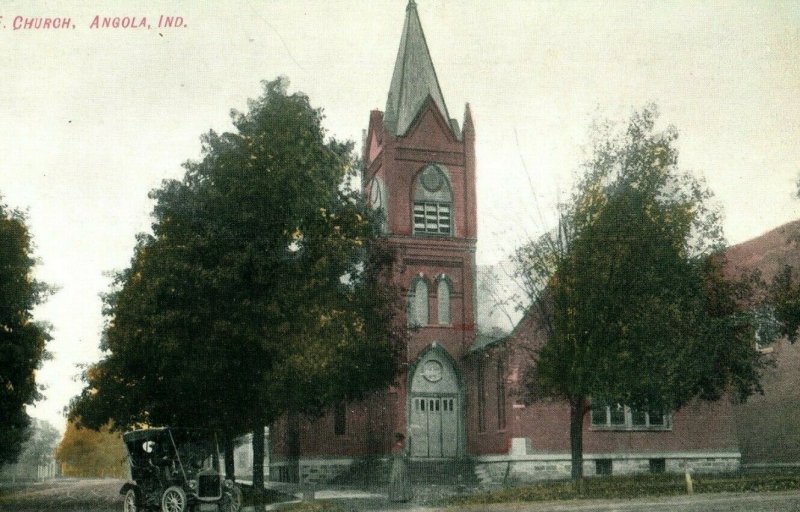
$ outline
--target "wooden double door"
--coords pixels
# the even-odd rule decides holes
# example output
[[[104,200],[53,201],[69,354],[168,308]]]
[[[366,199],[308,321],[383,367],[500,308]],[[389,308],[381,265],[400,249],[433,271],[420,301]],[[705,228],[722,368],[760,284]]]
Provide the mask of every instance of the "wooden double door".
[[[410,440],[410,452],[412,457],[423,458],[449,458],[458,456],[458,446],[461,411],[461,407],[457,394],[425,394],[423,395],[412,395],[410,415],[410,431],[412,435]]]

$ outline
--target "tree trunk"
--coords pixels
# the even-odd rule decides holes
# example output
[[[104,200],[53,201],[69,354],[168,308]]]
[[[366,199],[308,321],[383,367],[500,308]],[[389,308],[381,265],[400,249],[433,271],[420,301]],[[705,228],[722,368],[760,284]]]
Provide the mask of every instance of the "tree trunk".
[[[571,456],[571,474],[578,494],[583,494],[583,445],[582,441],[583,425],[583,420],[586,402],[584,397],[572,397],[570,400],[570,434]]]
[[[223,441],[224,445],[224,462],[226,478],[235,481],[234,449],[234,441],[232,433],[225,433]]]
[[[287,447],[290,469],[289,481],[295,483],[300,483],[299,461],[300,453],[300,427],[299,414],[295,412],[289,412],[287,419]]]
[[[264,454],[265,450],[264,435],[264,426],[257,421],[254,425],[252,436],[253,464],[252,469],[253,473],[252,477],[253,491],[259,494],[263,492],[264,486]]]

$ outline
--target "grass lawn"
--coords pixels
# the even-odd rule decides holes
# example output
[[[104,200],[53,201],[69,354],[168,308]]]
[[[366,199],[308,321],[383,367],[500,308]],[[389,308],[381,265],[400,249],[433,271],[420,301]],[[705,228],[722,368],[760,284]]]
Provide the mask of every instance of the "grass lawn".
[[[445,501],[442,505],[456,505],[582,499],[619,499],[686,494],[686,483],[684,474],[618,476],[586,478],[584,495],[578,495],[571,482],[567,481],[535,483],[451,498]],[[694,493],[735,492],[760,492],[794,490],[800,489],[800,470],[776,471],[760,473],[743,473],[704,475],[692,475]]]
[[[278,510],[282,512],[345,512],[345,510],[328,501],[322,500],[320,501],[313,501],[288,504],[284,506],[280,506]]]

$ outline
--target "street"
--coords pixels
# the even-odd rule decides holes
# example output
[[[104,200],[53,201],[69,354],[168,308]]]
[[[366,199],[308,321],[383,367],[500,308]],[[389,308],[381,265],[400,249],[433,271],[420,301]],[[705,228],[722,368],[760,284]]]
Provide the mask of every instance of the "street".
[[[430,512],[462,510],[494,512],[646,512],[678,511],[695,512],[749,512],[800,511],[800,490],[786,492],[701,494],[690,496],[644,498],[633,500],[591,500],[501,504],[464,506],[448,508],[424,506],[417,503],[396,505],[389,503],[384,495],[351,490],[319,489],[316,496],[349,511],[378,511],[401,510],[419,512]],[[0,496],[0,511],[18,512],[53,511],[118,512],[122,510],[122,499],[118,493],[123,481],[111,479],[64,479],[24,486],[3,487]],[[275,509],[274,505],[245,507],[243,512],[258,512]],[[417,496],[430,494],[430,489],[417,489]]]

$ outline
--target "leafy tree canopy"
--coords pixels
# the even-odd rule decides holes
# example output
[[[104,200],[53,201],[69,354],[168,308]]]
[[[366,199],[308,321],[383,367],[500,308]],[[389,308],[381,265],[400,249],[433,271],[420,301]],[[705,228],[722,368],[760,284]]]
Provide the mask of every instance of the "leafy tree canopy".
[[[797,268],[787,264],[772,278],[764,298],[764,307],[768,313],[767,317],[768,323],[772,322],[777,329],[777,335],[772,338],[784,336],[792,343],[796,342],[800,333],[800,281],[797,276]],[[800,235],[794,234],[789,237],[788,242],[796,246],[800,244]],[[800,198],[800,180],[798,180],[796,196]],[[772,340],[767,338],[767,342]]]
[[[35,371],[49,355],[45,349],[46,342],[51,339],[46,325],[34,321],[32,311],[35,306],[43,301],[51,290],[47,286],[33,278],[33,270],[35,263],[31,238],[26,225],[24,215],[0,203],[0,369],[0,450],[0,464],[15,461],[29,432],[30,419],[25,411],[25,406],[30,405],[42,397],[35,380]]]
[[[773,278],[769,286],[765,299],[767,315],[767,325],[773,325],[776,329],[776,335],[766,337],[764,345],[773,339],[783,336],[787,337],[789,341],[793,343],[797,341],[800,327],[800,285],[798,281],[796,269],[786,264]]]
[[[266,83],[263,97],[250,102],[248,113],[231,112],[236,132],[219,134],[212,131],[203,137],[203,158],[198,162],[187,162],[185,175],[181,181],[167,181],[150,195],[155,199],[153,234],[139,236],[130,267],[116,276],[115,290],[106,297],[105,358],[85,372],[86,388],[72,404],[70,417],[96,429],[111,419],[119,429],[141,424],[204,425],[237,434],[260,422],[266,425],[287,411],[317,412],[329,404],[388,385],[396,375],[398,341],[403,334],[393,321],[396,308],[394,291],[379,280],[393,260],[377,241],[378,220],[351,186],[357,166],[351,155],[352,145],[327,137],[321,125],[322,115],[302,93],[287,94],[285,78]]]
[[[537,354],[527,380],[531,397],[552,396],[568,399],[572,405],[573,455],[581,450],[579,438],[587,404],[592,397],[644,408],[677,409],[693,398],[717,399],[730,390],[743,397],[759,390],[760,359],[754,347],[754,331],[741,305],[750,290],[747,282],[726,280],[722,252],[725,246],[718,212],[711,203],[711,194],[704,184],[678,168],[677,132],[673,127],[656,131],[657,109],[652,105],[634,114],[621,134],[610,124],[596,126],[591,157],[586,163],[572,198],[561,210],[559,229],[517,250],[519,273],[528,287],[548,338]]]

